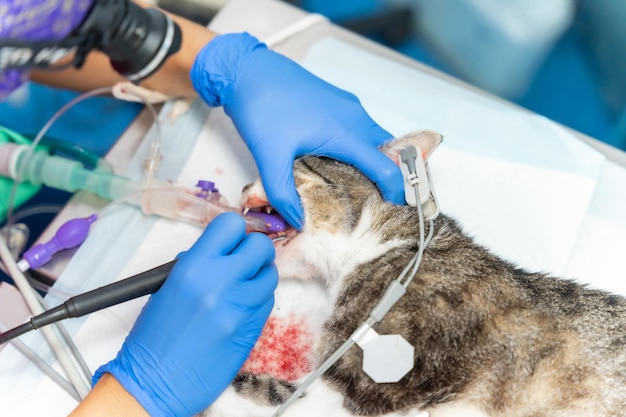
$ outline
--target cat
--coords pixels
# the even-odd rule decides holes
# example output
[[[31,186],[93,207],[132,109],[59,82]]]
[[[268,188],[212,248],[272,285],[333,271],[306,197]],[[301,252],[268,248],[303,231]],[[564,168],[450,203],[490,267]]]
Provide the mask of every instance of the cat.
[[[406,415],[421,410],[436,415],[454,415],[455,406],[466,407],[483,416],[548,416],[626,416],[626,298],[583,286],[569,280],[528,272],[495,256],[465,235],[456,221],[442,213],[434,220],[433,237],[425,249],[419,270],[404,295],[374,329],[381,334],[401,334],[414,348],[413,369],[396,383],[376,383],[362,371],[362,350],[353,345],[321,378],[330,402],[330,392],[343,403],[325,416],[352,416]],[[301,367],[289,377],[267,368],[245,365],[227,393],[239,405],[220,406],[220,399],[206,412],[206,416],[268,416],[291,395],[305,376],[340,347],[364,321],[383,293],[418,250],[419,221],[416,208],[384,202],[377,187],[355,168],[329,158],[306,156],[294,161],[294,178],[306,216],[302,231],[276,243],[276,263],[282,280],[277,292],[277,307],[269,320],[293,320],[293,328],[307,334],[302,350],[284,361]],[[442,139],[434,131],[420,131],[398,138],[380,148],[397,163],[399,150],[413,144],[427,157]],[[298,302],[286,307],[280,301],[281,287],[298,284],[309,294],[314,311]],[[265,199],[259,181],[243,191],[247,201]],[[321,398],[308,392],[293,404],[303,410],[307,400],[312,408]],[[252,364],[265,354],[258,344],[251,357]],[[278,341],[285,332],[269,331],[271,340]],[[242,410],[245,404],[260,404],[255,410]]]

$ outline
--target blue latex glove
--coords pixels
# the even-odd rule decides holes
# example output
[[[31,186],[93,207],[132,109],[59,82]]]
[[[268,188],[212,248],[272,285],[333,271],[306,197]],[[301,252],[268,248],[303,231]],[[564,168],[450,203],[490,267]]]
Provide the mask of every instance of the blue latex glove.
[[[222,105],[255,158],[266,193],[271,204],[289,223],[298,228],[302,226],[303,212],[294,184],[292,173],[294,159],[305,154],[327,156],[355,166],[376,183],[386,199],[398,204],[405,204],[402,175],[399,168],[376,148],[393,137],[371,119],[361,105],[357,97],[320,79],[286,57],[270,50],[250,34],[224,34],[209,42],[197,56],[191,71],[192,82],[199,95],[211,106]]]
[[[246,359],[259,336],[273,305],[273,294],[278,278],[273,262],[275,250],[269,238],[257,233],[246,234],[244,221],[238,214],[227,213],[217,217],[190,250],[180,255],[177,263],[161,288],[151,296],[115,359],[98,369],[94,377],[94,385],[104,372],[111,373],[146,410],[152,416],[192,416],[205,409],[219,396],[232,380]]]

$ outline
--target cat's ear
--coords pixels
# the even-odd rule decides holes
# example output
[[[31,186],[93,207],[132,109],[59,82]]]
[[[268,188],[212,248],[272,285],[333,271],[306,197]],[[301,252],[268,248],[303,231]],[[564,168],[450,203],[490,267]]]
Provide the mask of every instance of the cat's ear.
[[[436,147],[440,144],[443,138],[442,135],[437,132],[430,130],[424,130],[422,131],[413,132],[401,137],[392,140],[384,144],[380,149],[384,153],[391,159],[398,164],[399,160],[398,156],[401,150],[411,145],[415,146],[421,150],[424,160],[427,160]]]

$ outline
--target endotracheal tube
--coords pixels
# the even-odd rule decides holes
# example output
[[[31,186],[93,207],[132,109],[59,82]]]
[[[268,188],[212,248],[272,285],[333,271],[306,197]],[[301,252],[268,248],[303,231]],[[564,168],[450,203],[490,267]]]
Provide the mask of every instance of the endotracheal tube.
[[[8,142],[0,145],[0,175],[16,179],[21,172],[21,180],[37,185],[46,185],[50,187],[71,192],[79,190],[87,190],[109,200],[126,202],[140,207],[143,212],[202,226],[206,225],[219,214],[228,211],[239,211],[235,208],[225,206],[209,199],[203,199],[179,187],[153,179],[141,182],[136,182],[124,177],[107,172],[86,169],[80,162],[58,156],[50,155],[45,150],[38,150],[29,155],[29,147]],[[271,232],[264,221],[252,216],[244,216],[249,230]]]
[[[165,183],[150,182],[146,187],[129,194],[122,200],[140,207],[145,214],[152,214],[201,226],[205,226],[220,214],[228,211],[239,212],[237,208],[222,205],[216,202],[198,197],[178,187]],[[272,224],[252,215],[243,215],[248,231],[257,231],[265,233],[272,233],[282,231],[273,229]]]

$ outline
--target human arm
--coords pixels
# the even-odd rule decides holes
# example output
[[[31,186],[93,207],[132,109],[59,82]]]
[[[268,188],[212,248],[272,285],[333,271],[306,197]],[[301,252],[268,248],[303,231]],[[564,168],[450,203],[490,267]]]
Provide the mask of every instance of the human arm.
[[[214,219],[190,250],[182,254],[162,287],[149,299],[115,359],[99,369],[94,376],[94,394],[75,411],[90,415],[91,410],[101,407],[100,401],[112,402],[117,394],[125,395],[116,385],[115,380],[152,416],[192,416],[208,407],[230,383],[248,356],[258,337],[273,306],[273,292],[277,284],[277,272],[273,264],[274,248],[269,238],[258,233],[246,234],[245,221],[236,213],[225,213]],[[133,402],[124,401],[122,405],[133,407]],[[100,386],[103,376],[107,379]],[[115,381],[106,376],[111,375]]]
[[[167,13],[179,25],[182,35],[182,42],[179,51],[168,58],[163,65],[151,76],[140,83],[141,86],[171,96],[194,96],[195,94],[189,75],[190,69],[198,52],[217,35],[205,27],[176,15]],[[70,68],[60,71],[49,71],[35,70],[30,72],[30,78],[36,82],[56,87],[80,91],[87,91],[95,88],[111,86],[125,79],[112,68],[108,57],[100,51],[94,51],[89,54],[85,63],[80,69]],[[143,7],[153,7],[141,1],[134,1]]]
[[[107,373],[103,375],[87,396],[68,417],[149,417],[149,415],[141,405],[112,375]]]

